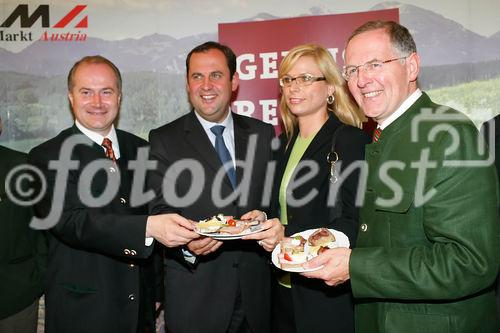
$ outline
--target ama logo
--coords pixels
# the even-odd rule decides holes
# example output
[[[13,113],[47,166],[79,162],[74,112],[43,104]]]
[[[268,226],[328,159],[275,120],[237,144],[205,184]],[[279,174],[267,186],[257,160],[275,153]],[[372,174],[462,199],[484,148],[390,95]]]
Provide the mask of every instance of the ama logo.
[[[45,29],[38,39],[42,41],[85,41],[87,37],[86,33],[82,33],[82,30],[88,28],[88,17],[84,12],[88,5],[77,5],[61,18],[52,26],[50,24],[50,10],[49,5],[39,5],[30,15],[28,5],[26,4],[19,4],[3,22],[0,26],[0,28],[11,28],[18,20],[21,29],[32,28],[37,21],[41,20],[41,27]],[[8,32],[4,30],[0,30],[0,41],[13,42],[33,41],[33,31],[20,30],[17,32]],[[62,31],[57,29],[73,29],[70,31]],[[73,30],[78,30],[76,33]]]

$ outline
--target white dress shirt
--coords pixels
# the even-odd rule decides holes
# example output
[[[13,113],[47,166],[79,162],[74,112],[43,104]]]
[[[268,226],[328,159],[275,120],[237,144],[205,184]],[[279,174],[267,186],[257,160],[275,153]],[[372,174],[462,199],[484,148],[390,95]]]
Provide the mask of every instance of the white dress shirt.
[[[422,94],[421,90],[417,88],[399,107],[399,108],[378,125],[377,127],[383,130],[397,119],[413,105],[416,101]]]
[[[116,159],[120,159],[120,150],[115,128],[113,124],[108,134],[104,137],[98,133],[94,132],[89,129],[85,127],[76,120],[75,119],[75,124],[78,129],[85,135],[94,142],[101,146],[104,138],[108,138],[112,143],[112,147]],[[105,153],[106,148],[102,147]]]
[[[234,131],[234,125],[231,110],[229,110],[227,117],[220,123],[216,123],[208,121],[200,116],[196,111],[194,111],[196,116],[200,122],[210,140],[211,144],[215,147],[215,143],[216,137],[214,133],[210,130],[212,126],[220,125],[224,126],[225,129],[222,135],[226,146],[231,156],[233,163],[233,167],[236,168],[235,159]]]

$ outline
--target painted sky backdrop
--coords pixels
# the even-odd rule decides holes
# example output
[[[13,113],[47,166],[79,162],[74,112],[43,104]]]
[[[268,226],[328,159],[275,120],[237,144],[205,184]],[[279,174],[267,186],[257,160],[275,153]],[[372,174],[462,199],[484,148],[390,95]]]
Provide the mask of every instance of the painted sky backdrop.
[[[62,17],[78,3],[87,4],[86,14],[89,18],[88,36],[110,40],[118,40],[126,38],[138,38],[156,33],[169,35],[178,38],[206,32],[216,32],[218,23],[235,22],[249,18],[263,12],[280,17],[292,17],[302,15],[330,14],[366,11],[383,1],[377,0],[359,0],[349,1],[327,0],[289,0],[285,2],[272,0],[215,0],[211,1],[201,0],[93,0],[81,1],[51,0],[51,24]],[[455,21],[474,32],[487,37],[500,31],[500,21],[498,17],[500,6],[500,0],[399,0],[400,3],[415,5],[432,11]],[[31,13],[38,5],[48,3],[45,1],[0,0],[0,20],[4,20],[19,3],[29,4]],[[0,42],[0,47],[16,53],[30,44],[25,43]],[[32,28],[41,28],[39,21]]]

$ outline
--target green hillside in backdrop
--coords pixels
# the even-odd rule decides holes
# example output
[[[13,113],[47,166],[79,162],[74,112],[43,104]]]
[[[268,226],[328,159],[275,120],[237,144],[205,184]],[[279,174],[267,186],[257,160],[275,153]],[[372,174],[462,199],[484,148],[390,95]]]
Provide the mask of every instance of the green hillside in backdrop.
[[[28,151],[34,146],[54,136],[61,130],[72,124],[66,93],[66,77],[60,76],[46,78],[44,77],[8,72],[3,72],[0,76],[0,101],[0,113],[4,122],[4,130],[0,139],[1,144],[22,151]],[[185,78],[181,75],[146,72],[124,74],[123,99],[119,127],[146,138],[149,131],[186,113],[189,109],[184,83]],[[485,121],[500,113],[500,77],[492,79],[461,84],[427,91],[435,102],[450,106],[467,114],[478,127]]]
[[[484,122],[492,118],[500,113],[500,78],[481,81],[475,81],[454,86],[441,88],[427,91],[433,101],[439,104],[447,105],[465,113],[478,127]]]

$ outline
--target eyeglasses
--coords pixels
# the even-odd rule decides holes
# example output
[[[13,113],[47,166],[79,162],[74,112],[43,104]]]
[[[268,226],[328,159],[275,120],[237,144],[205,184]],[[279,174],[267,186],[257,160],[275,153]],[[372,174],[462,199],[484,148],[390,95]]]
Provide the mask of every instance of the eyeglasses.
[[[382,70],[384,64],[403,59],[405,59],[409,56],[407,56],[381,61],[376,60],[365,63],[361,65],[355,66],[344,66],[342,75],[347,82],[352,78],[357,78],[359,70],[361,68],[367,73],[373,73],[378,72]]]
[[[301,87],[310,85],[314,82],[319,81],[323,81],[327,79],[324,77],[320,77],[314,76],[310,74],[303,74],[296,77],[286,76],[284,76],[279,79],[279,83],[281,87],[290,87],[295,80],[299,87]]]

